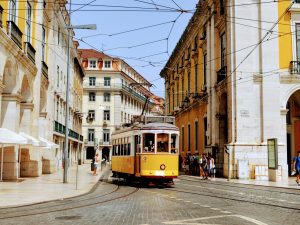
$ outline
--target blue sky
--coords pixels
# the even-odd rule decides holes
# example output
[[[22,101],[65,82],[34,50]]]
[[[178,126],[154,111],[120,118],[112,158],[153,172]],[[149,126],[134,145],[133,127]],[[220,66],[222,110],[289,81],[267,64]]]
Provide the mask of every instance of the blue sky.
[[[84,40],[87,44],[80,42],[80,48],[91,48],[91,45],[99,50],[104,50],[104,53],[122,58],[147,79],[155,85],[151,90],[154,94],[164,97],[164,80],[160,78],[159,74],[168,59],[192,15],[192,12],[186,13],[181,13],[174,9],[194,10],[198,0],[94,0],[72,0],[72,10],[80,9],[72,13],[72,25],[89,24],[97,24],[97,31],[79,30],[75,30],[76,38]],[[134,29],[140,30],[117,34],[118,33]],[[146,26],[154,26],[147,29],[138,29]],[[89,4],[91,5],[83,7],[81,4]],[[112,6],[124,6],[122,7],[110,7]],[[137,45],[143,45],[138,47],[132,47]],[[173,25],[172,33],[170,32]],[[163,25],[155,26],[159,24]]]

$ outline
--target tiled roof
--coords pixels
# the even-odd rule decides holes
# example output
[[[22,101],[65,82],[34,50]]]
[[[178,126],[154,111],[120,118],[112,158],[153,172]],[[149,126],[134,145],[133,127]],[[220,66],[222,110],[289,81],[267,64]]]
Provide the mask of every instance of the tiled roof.
[[[101,59],[105,58],[106,59],[111,59],[113,58],[107,55],[102,52],[99,52],[93,49],[78,49],[78,53],[81,58],[84,59],[94,58]]]

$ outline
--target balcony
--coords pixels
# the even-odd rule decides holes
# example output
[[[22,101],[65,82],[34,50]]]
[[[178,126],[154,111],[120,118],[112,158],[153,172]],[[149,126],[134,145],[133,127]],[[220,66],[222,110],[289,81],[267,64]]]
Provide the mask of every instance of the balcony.
[[[300,74],[300,61],[291,61],[290,64],[290,69],[289,67],[290,71],[290,74],[294,75],[296,74]]]
[[[141,95],[136,92],[131,88],[126,86],[127,85],[122,84],[122,89],[124,90],[133,96],[144,102],[146,99],[145,97]]]
[[[47,64],[43,61],[42,62],[42,73],[45,77],[48,81],[48,68]]]
[[[110,141],[106,141],[100,140],[99,145],[100,146],[110,146],[111,145]]]
[[[65,126],[60,123],[56,121],[54,121],[54,131],[63,135],[65,135],[65,130],[66,132],[65,128],[66,130]],[[70,129],[69,130],[69,137],[76,139],[80,141],[83,141],[83,136],[74,131]]]
[[[7,21],[7,32],[10,37],[17,45],[21,50],[22,48],[22,33],[21,31],[16,24],[12,21]]]
[[[217,83],[219,83],[225,79],[226,79],[226,66],[224,66],[218,71],[217,72]]]
[[[65,126],[56,121],[55,120],[54,127],[54,131],[56,132],[64,135],[65,133]]]
[[[1,5],[0,6],[0,27],[3,28],[2,17],[3,9]]]
[[[92,140],[86,139],[84,141],[85,146],[96,146],[96,140]]]
[[[35,64],[35,55],[36,51],[32,45],[28,42],[23,43],[25,44],[25,52],[28,58]]]

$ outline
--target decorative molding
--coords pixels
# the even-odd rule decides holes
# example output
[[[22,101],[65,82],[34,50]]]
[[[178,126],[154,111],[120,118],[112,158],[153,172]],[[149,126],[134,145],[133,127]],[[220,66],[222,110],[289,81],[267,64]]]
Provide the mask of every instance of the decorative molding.
[[[5,30],[0,29],[0,35],[1,43],[3,44],[4,48],[8,50],[16,60],[17,61],[21,63],[21,65],[27,70],[26,74],[27,73],[35,75],[37,74],[37,68],[35,64],[26,56],[25,52],[21,50],[17,47],[15,43],[4,31]]]
[[[281,109],[280,112],[281,115],[286,116],[289,111],[288,109]]]
[[[280,83],[287,84],[299,84],[300,82],[300,75],[280,75]]]
[[[261,83],[263,80],[263,75],[261,74],[254,74],[253,77],[253,81],[256,83]]]
[[[22,110],[23,109],[28,109],[32,111],[34,107],[34,104],[33,103],[21,102],[20,106]]]
[[[15,101],[19,103],[21,102],[22,97],[19,93],[15,94],[2,93],[2,101]]]

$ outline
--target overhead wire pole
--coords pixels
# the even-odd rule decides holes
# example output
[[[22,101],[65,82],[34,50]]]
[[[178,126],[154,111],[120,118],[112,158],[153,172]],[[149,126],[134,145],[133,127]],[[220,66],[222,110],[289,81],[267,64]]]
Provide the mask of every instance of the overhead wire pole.
[[[65,136],[64,155],[64,168],[63,179],[63,183],[67,183],[68,181],[68,155],[69,143],[68,145],[69,139],[68,137],[69,133],[68,123],[69,117],[69,92],[70,72],[70,36],[71,16],[72,0],[70,0],[69,13],[69,21],[67,29],[67,75],[66,94],[66,108],[65,127]]]

